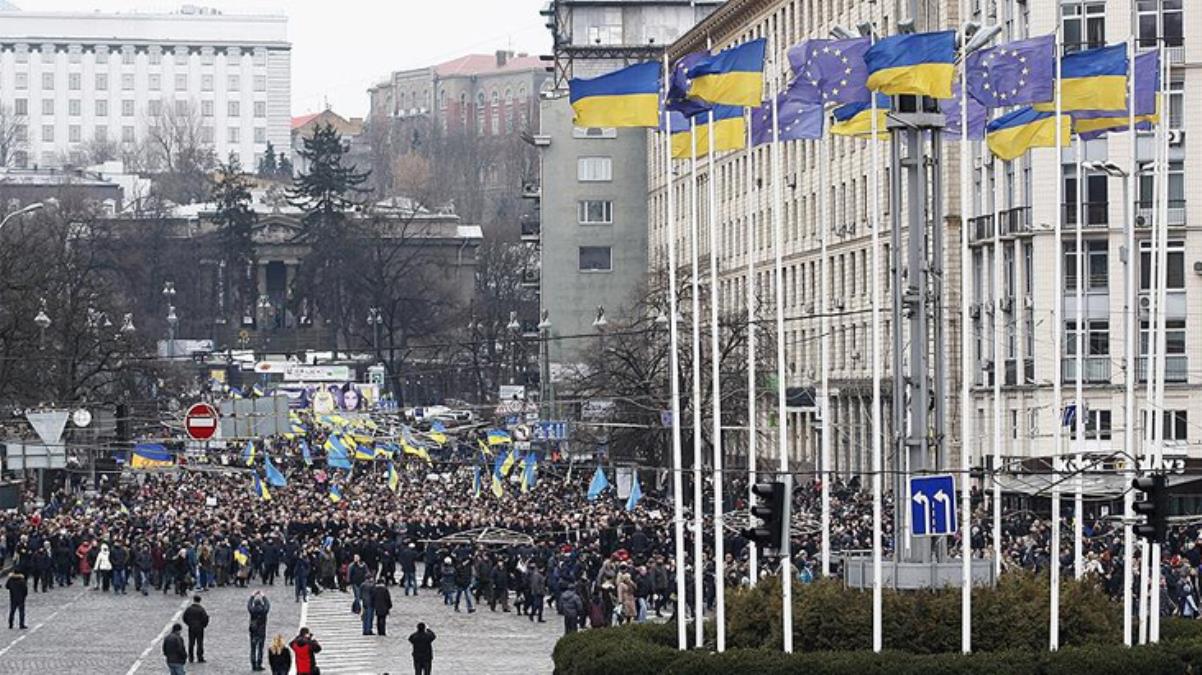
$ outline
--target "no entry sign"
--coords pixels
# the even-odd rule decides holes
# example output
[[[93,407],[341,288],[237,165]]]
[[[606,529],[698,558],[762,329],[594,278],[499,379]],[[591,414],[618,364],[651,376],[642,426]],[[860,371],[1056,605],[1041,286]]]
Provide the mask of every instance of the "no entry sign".
[[[198,403],[191,406],[188,410],[185,417],[185,429],[190,438],[197,441],[209,440],[215,435],[218,427],[219,414],[214,407],[206,403]]]

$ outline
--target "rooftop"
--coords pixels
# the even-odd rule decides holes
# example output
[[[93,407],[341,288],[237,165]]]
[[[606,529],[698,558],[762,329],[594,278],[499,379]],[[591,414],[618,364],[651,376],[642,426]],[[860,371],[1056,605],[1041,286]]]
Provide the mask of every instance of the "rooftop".
[[[533,57],[526,54],[514,54],[510,52],[499,52],[495,54],[470,54],[433,66],[435,73],[440,77],[468,76],[519,71],[536,69],[541,70],[545,68],[545,64],[537,57]]]

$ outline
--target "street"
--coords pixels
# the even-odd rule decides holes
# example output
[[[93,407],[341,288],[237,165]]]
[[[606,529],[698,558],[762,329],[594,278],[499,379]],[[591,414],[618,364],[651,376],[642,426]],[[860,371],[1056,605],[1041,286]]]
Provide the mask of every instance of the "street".
[[[441,595],[427,589],[417,597],[405,598],[399,587],[392,587],[394,605],[386,637],[362,636],[359,617],[350,612],[351,593],[326,592],[304,604],[294,602],[291,586],[263,586],[255,582],[246,589],[222,588],[200,594],[211,619],[206,635],[206,664],[189,664],[186,672],[201,675],[222,675],[250,672],[246,600],[254,590],[262,588],[271,602],[266,642],[278,633],[291,641],[301,625],[307,625],[324,648],[317,660],[323,674],[348,675],[412,672],[408,636],[422,620],[439,636],[434,644],[435,666],[440,672],[542,673],[552,671],[550,655],[563,624],[552,612],[546,615],[547,624],[533,624],[513,613],[482,611],[458,614],[443,606]],[[115,675],[165,672],[160,641],[188,604],[178,596],[152,592],[147,598],[133,592],[122,598],[84,588],[78,585],[30,595],[27,605],[27,631],[13,630],[0,626],[0,673],[11,675],[57,672],[84,672]]]

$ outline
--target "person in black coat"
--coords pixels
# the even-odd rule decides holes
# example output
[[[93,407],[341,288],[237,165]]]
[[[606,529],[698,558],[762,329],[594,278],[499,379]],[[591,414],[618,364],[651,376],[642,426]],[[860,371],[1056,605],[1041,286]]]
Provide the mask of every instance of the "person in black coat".
[[[201,596],[195,595],[192,603],[184,612],[182,616],[183,623],[188,627],[188,661],[193,663],[194,659],[200,663],[204,663],[204,631],[210,621],[207,612],[201,605]]]
[[[416,627],[417,631],[409,636],[409,642],[413,645],[412,652],[416,675],[430,675],[433,656],[432,643],[436,638],[434,632],[428,629],[424,623],[419,622]]]
[[[184,665],[187,660],[187,654],[182,634],[182,627],[180,623],[175,623],[170,634],[163,639],[162,651],[171,675],[181,675],[185,674]]]
[[[406,597],[410,594],[411,588],[415,597],[417,595],[416,574],[416,562],[418,555],[414,543],[410,543],[398,553],[398,558],[402,573],[402,584]]]
[[[376,621],[376,632],[378,636],[386,636],[386,623],[387,617],[392,607],[392,600],[390,591],[386,585],[382,584],[378,584],[373,587],[372,594],[372,603]]]
[[[6,584],[10,601],[10,609],[8,617],[9,630],[14,628],[13,623],[14,615],[19,613],[19,629],[26,629],[25,614],[25,605],[28,592],[28,585],[25,575],[17,568],[10,574]]]

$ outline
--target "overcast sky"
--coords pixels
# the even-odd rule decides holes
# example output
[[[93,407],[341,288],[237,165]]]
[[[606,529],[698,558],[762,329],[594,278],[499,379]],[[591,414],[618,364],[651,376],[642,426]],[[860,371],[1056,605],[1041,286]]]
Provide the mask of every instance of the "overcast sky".
[[[468,53],[487,53],[506,48],[533,54],[550,53],[550,35],[538,13],[546,0],[192,0],[191,4],[216,8],[228,14],[268,13],[288,15],[292,49],[292,113],[297,114],[322,110],[327,99],[331,107],[344,116],[364,116],[368,107],[366,88],[392,71],[433,64]],[[160,0],[10,0],[24,10],[67,11],[175,11],[186,2],[164,2]]]

